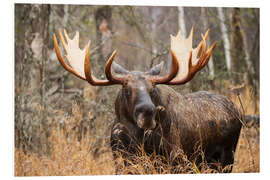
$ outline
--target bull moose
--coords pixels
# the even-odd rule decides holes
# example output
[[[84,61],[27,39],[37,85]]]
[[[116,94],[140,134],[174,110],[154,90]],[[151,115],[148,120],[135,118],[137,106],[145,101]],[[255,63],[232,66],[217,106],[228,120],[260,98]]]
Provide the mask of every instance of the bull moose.
[[[207,50],[206,41],[209,33],[209,29],[204,35],[201,35],[202,40],[194,50],[192,46],[193,32],[193,27],[187,39],[181,36],[180,29],[176,37],[171,35],[171,46],[170,51],[172,56],[172,60],[170,72],[164,76],[159,75],[163,65],[163,61],[146,72],[136,71],[129,71],[113,61],[117,51],[113,51],[106,64],[105,69],[106,80],[102,80],[97,78],[91,74],[91,68],[89,56],[90,40],[82,51],[79,47],[79,34],[77,31],[74,39],[70,39],[66,31],[64,29],[64,36],[59,28],[59,34],[69,65],[62,58],[56,36],[54,34],[54,45],[56,54],[60,63],[65,69],[81,79],[86,81],[94,86],[123,85],[115,101],[115,111],[116,117],[111,130],[111,146],[114,156],[121,154],[127,159],[130,153],[136,153],[136,147],[143,144],[144,151],[147,153],[155,153],[164,156],[172,161],[176,155],[177,148],[181,148],[188,158],[192,158],[198,145],[203,151],[207,163],[212,163],[219,162],[223,167],[233,164],[234,160],[234,154],[242,125],[241,120],[242,116],[241,112],[233,102],[224,96],[212,92],[202,91],[183,95],[177,92],[167,85],[179,85],[184,84],[191,80],[197,72],[201,70],[208,62],[216,45],[216,42]],[[151,134],[146,137],[146,133]]]

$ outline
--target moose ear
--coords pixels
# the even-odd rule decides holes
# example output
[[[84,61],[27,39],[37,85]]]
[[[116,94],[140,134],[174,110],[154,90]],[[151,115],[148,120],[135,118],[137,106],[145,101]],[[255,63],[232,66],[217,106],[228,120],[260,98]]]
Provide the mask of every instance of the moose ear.
[[[129,73],[129,71],[125,69],[121,66],[118,64],[114,62],[113,61],[112,65],[114,72],[118,74],[125,75]]]
[[[155,76],[155,75],[159,75],[163,67],[164,63],[164,61],[161,62],[161,63],[153,67],[148,71],[145,73],[147,74]]]

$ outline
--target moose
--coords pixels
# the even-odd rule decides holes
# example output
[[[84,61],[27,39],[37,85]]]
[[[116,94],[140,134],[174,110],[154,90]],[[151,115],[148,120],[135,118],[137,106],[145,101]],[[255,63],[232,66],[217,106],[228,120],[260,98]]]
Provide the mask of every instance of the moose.
[[[206,40],[210,30],[200,36],[202,39],[196,48],[192,48],[193,31],[192,27],[188,38],[182,37],[180,29],[176,36],[171,35],[171,45],[170,52],[172,57],[170,70],[167,75],[159,76],[163,66],[163,61],[146,72],[136,71],[129,71],[113,61],[117,51],[113,51],[106,63],[105,70],[106,80],[99,79],[92,75],[89,55],[90,45],[90,40],[82,51],[79,47],[79,32],[76,33],[73,39],[70,39],[65,29],[63,37],[62,30],[58,29],[62,45],[66,53],[66,59],[69,64],[69,66],[61,55],[56,35],[54,33],[54,45],[56,54],[59,61],[64,68],[79,78],[86,81],[93,86],[100,86],[123,85],[115,101],[115,111],[116,117],[111,130],[111,137],[110,141],[113,154],[115,157],[120,154],[125,158],[129,158],[129,155],[136,153],[136,147],[143,144],[144,151],[150,154],[154,152],[159,155],[163,155],[168,159],[173,162],[177,154],[177,149],[181,148],[188,158],[192,159],[197,148],[201,148],[207,163],[220,163],[222,167],[234,164],[234,154],[242,125],[241,123],[242,113],[234,103],[226,97],[213,92],[203,91],[181,95],[168,85],[180,85],[189,82],[197,72],[201,70],[208,62],[216,45],[216,41],[211,47],[207,49]],[[231,172],[232,168],[227,171]]]

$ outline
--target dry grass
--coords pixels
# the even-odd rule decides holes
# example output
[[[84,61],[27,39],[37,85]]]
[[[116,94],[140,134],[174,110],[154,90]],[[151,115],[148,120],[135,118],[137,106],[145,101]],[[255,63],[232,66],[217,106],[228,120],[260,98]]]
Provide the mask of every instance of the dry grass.
[[[212,169],[205,163],[200,164],[200,167],[197,167],[194,162],[189,161],[179,148],[179,161],[181,162],[179,166],[171,166],[164,157],[153,154],[151,155],[147,155],[142,151],[140,155],[133,158],[134,161],[129,161],[130,166],[125,166],[122,157],[119,157],[114,163],[111,151],[108,145],[108,137],[100,142],[92,135],[91,130],[88,130],[86,134],[82,135],[81,125],[82,113],[80,112],[79,105],[73,105],[72,114],[66,121],[62,128],[53,127],[49,140],[51,148],[51,153],[48,155],[40,155],[30,152],[24,153],[22,150],[15,148],[15,176],[61,176],[84,175],[112,175],[117,173],[120,174],[160,174],[183,173],[217,173],[217,171]],[[250,125],[246,125],[242,130],[235,154],[235,161],[233,169],[233,173],[254,172],[259,172],[260,170],[259,161],[260,163],[259,134],[260,130],[258,126]],[[242,97],[245,108],[247,103],[250,105],[250,101],[246,98]],[[254,109],[247,108],[245,112],[254,112]],[[226,169],[220,169],[219,173],[222,172]],[[98,144],[98,148],[96,148],[96,144]],[[118,170],[116,173],[116,166]]]
[[[246,85],[238,92],[240,93],[239,96],[241,100],[245,115],[255,114],[259,114],[260,110],[260,102],[259,98],[256,98],[255,95],[254,91],[251,86]],[[238,97],[235,93],[230,93],[226,95],[239,107],[242,108]]]
[[[239,173],[255,172],[259,172],[260,170],[260,146],[259,137],[260,131],[259,127],[247,125],[247,127],[244,127],[241,132],[240,138],[238,142],[237,148],[235,154],[235,158],[234,167],[232,172]]]
[[[259,172],[260,170],[260,141],[259,143],[260,135],[260,129],[258,125],[255,125],[251,123],[249,124],[245,124],[242,129],[237,148],[235,154],[235,160],[234,165],[233,172],[237,173],[250,172]],[[243,111],[245,115],[259,114],[260,110],[260,99],[255,97],[253,89],[249,86],[244,86],[240,92],[240,94],[238,97],[236,94],[232,94],[229,96],[232,101]]]
[[[89,148],[94,141],[86,137],[82,137],[81,143],[71,138],[67,138],[62,130],[53,131],[53,135],[51,139],[53,144],[53,150],[51,156],[39,156],[34,153],[25,154],[20,149],[15,149],[15,176],[61,176],[84,175],[112,175],[116,173],[115,165],[109,147],[103,145],[104,153],[102,153],[97,157],[95,157]],[[194,163],[189,161],[183,154],[179,155],[183,158],[180,165],[176,167],[172,166],[161,156],[149,155],[142,154],[134,159],[136,161],[130,161],[130,166],[124,166],[124,161],[120,156],[116,161],[117,166],[120,170],[117,172],[120,174],[160,174],[183,173],[218,173],[217,171],[210,168],[204,163],[201,164],[201,170]],[[233,173],[254,172],[259,172],[259,154],[258,129],[253,127],[244,129],[248,135],[248,139],[251,145],[251,149],[247,144],[242,132],[235,155],[235,161],[233,169]],[[224,170],[220,170],[221,173]]]
[[[53,128],[49,141],[51,143],[52,153],[48,156],[40,156],[34,153],[25,153],[18,149],[15,149],[15,176],[61,176],[84,175],[99,175],[114,174],[114,164],[112,160],[112,156],[110,152],[106,150],[103,140],[99,151],[104,151],[104,153],[100,154],[98,158],[96,158],[94,152],[91,148],[96,143],[96,139],[91,138],[91,131],[87,131],[85,135],[84,134],[79,142],[77,137],[80,137],[80,126],[81,114],[77,105],[73,105],[73,112],[72,117],[68,118],[63,128]]]
[[[112,157],[110,153],[104,153],[97,159],[92,155],[89,146],[91,142],[87,142],[86,138],[83,139],[81,143],[79,143],[75,140],[72,142],[65,138],[64,134],[60,131],[58,132],[54,132],[53,137],[54,135],[53,150],[51,157],[43,156],[38,156],[37,154],[31,153],[26,154],[20,150],[15,149],[15,176],[61,176],[84,175],[103,175],[114,174],[114,169],[112,168],[114,165],[112,161]]]

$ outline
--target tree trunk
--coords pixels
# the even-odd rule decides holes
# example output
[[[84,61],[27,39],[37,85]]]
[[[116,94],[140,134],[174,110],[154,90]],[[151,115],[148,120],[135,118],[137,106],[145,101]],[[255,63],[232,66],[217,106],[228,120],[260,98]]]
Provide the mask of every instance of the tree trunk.
[[[45,70],[47,59],[48,29],[50,9],[50,5],[26,5],[16,4],[15,7],[15,78],[15,135],[15,144],[17,148],[28,148],[36,152],[46,152],[48,149],[48,144],[43,141],[47,138],[42,136],[48,133],[39,127],[46,125],[45,118],[45,97],[46,81]]]
[[[97,39],[96,40],[96,48],[97,46],[96,54],[96,58],[92,58],[93,66],[93,73],[100,79],[106,79],[105,74],[105,64],[112,52],[112,6],[99,6],[95,11],[96,35]],[[96,116],[101,116],[105,119],[102,123],[104,127],[108,127],[111,119],[112,114],[105,110],[112,109],[114,104],[111,101],[112,94],[114,94],[116,90],[116,86],[109,87],[111,88],[98,87],[96,93],[97,98],[96,99],[96,106],[95,108],[100,110],[96,114]],[[109,134],[106,132],[106,128],[103,129],[97,129],[92,133],[96,136],[102,139],[105,139],[105,136]],[[88,113],[87,111],[88,107],[85,102],[85,112]]]
[[[155,58],[159,52],[160,51],[160,47],[159,47],[157,42],[159,39],[159,35],[160,35],[158,31],[159,25],[161,24],[161,20],[164,16],[164,12],[161,10],[165,10],[161,7],[155,7],[153,8],[149,8],[150,13],[151,17],[151,45],[152,57],[150,63],[149,67],[148,65],[149,70],[152,66],[153,68]]]
[[[245,28],[242,25],[242,24],[246,23],[241,21],[240,23],[241,35],[243,39],[243,43],[244,57],[247,67],[247,71],[243,72],[245,73],[245,77],[247,77],[247,79],[245,79],[249,85],[253,88],[254,92],[254,100],[253,98],[254,104],[254,113],[258,112],[257,111],[257,105],[258,91],[260,91],[256,88],[258,88],[258,84],[255,72],[255,67],[251,59],[250,48],[248,42],[248,40]],[[256,48],[255,48],[251,50],[255,55]],[[257,58],[254,62],[259,61]]]
[[[231,54],[230,50],[231,50],[229,38],[227,28],[225,24],[225,19],[224,14],[222,8],[218,7],[217,10],[218,10],[218,14],[220,21],[220,28],[221,30],[223,43],[224,47],[225,54],[226,66],[228,71],[229,77],[231,74]]]
[[[97,57],[95,60],[94,65],[96,72],[95,70],[95,75],[99,77],[99,78],[104,77],[105,64],[106,64],[107,57],[112,50],[111,30],[112,25],[111,21],[112,13],[112,8],[109,6],[102,6],[96,10],[95,13],[96,30],[97,44],[98,49],[97,50]]]
[[[252,64],[250,57],[249,51],[249,47],[246,33],[244,27],[243,29],[240,23],[241,35],[243,39],[243,46],[244,56],[245,54],[244,58],[247,66],[247,70],[248,71],[244,72],[248,74],[248,81],[249,81],[248,83],[252,86],[256,85],[255,84],[255,80],[254,82],[255,79],[252,77],[255,77],[255,73],[254,66]]]
[[[259,109],[257,103],[257,98],[259,101],[260,93],[260,89],[259,91],[260,85],[260,46],[260,26],[259,22],[260,23],[259,19],[260,19],[259,9],[258,8],[254,8],[253,11],[253,25],[258,28],[256,28],[254,34],[255,34],[254,39],[253,43],[252,41],[252,46],[251,48],[252,52],[250,56],[250,59],[252,63],[252,65],[254,69],[254,76],[249,78],[252,78],[254,81],[254,88],[255,106],[255,113],[259,113]]]
[[[171,65],[171,59],[170,61],[171,56],[168,50],[170,46],[170,39],[169,34],[173,34],[174,32],[170,29],[175,29],[175,32],[177,29],[174,22],[177,21],[176,7],[147,7],[147,11],[148,11],[146,15],[149,14],[151,23],[149,28],[151,33],[149,34],[150,36],[151,47],[152,57],[150,63],[146,70],[163,61],[165,62],[166,68],[164,67],[162,73],[166,73],[169,72]]]
[[[251,57],[252,63],[254,67],[255,72],[255,76],[254,79],[258,80],[258,85],[257,87],[259,88],[259,84],[260,66],[259,54],[260,50],[260,27],[259,20],[260,18],[259,9],[255,8],[257,9],[253,9],[253,17],[254,15],[253,22],[254,26],[257,27],[254,33],[255,35],[254,42],[252,42],[252,44],[251,51],[252,49]],[[259,93],[259,89],[257,90]]]
[[[210,79],[213,79],[214,77],[214,73],[215,75],[214,69],[213,56],[211,56],[209,61],[208,63],[208,67],[209,71]],[[202,19],[203,25],[203,29],[206,30],[208,29],[208,24],[206,16],[206,8],[202,7],[201,10]],[[207,49],[209,48],[210,36],[209,36],[207,40]]]
[[[178,21],[179,27],[181,30],[182,36],[185,37],[187,36],[185,23],[184,8],[185,7],[178,7]]]
[[[241,31],[242,31],[241,27],[240,8],[233,8],[231,11],[230,28],[231,26],[231,65],[232,77],[232,81],[233,85],[242,84],[243,82],[243,75],[245,71],[244,69],[245,65],[245,56],[243,38]]]

